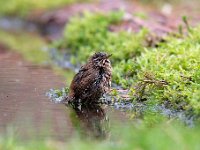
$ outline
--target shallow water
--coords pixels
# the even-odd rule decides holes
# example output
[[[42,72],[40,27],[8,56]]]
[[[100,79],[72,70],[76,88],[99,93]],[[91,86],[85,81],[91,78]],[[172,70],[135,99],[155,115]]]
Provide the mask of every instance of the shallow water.
[[[64,87],[65,80],[66,80],[57,75],[48,67],[35,66],[22,60],[21,56],[17,54],[3,50],[3,48],[0,48],[0,133],[6,133],[6,130],[11,128],[15,134],[15,136],[20,136],[26,138],[31,137],[44,138],[49,137],[63,139],[67,139],[71,137],[77,133],[81,133],[85,135],[91,135],[97,137],[106,137],[109,132],[109,120],[122,120],[125,118],[123,113],[119,111],[115,111],[109,108],[97,107],[87,108],[89,107],[76,108],[74,109],[61,104],[56,104],[50,101],[45,94],[49,89],[53,88],[57,88]]]

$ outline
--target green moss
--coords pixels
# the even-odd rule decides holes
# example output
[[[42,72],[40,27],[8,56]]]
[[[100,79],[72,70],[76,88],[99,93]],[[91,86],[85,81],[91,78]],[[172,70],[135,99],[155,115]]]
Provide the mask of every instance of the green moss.
[[[64,34],[65,37],[63,41],[63,47],[71,50],[72,54],[75,55],[75,60],[72,56],[72,63],[83,63],[90,56],[95,52],[100,51],[105,51],[108,53],[113,54],[112,59],[112,63],[115,64],[120,61],[134,56],[139,54],[142,50],[141,46],[143,39],[147,32],[146,30],[143,30],[139,33],[134,35],[134,34],[123,31],[117,32],[113,32],[109,31],[110,25],[119,23],[123,16],[123,12],[112,12],[106,15],[101,13],[94,14],[88,13],[84,13],[84,17],[75,17],[71,19],[69,23],[66,27]]]
[[[141,56],[137,57],[133,66],[133,62],[129,62],[128,64],[122,66],[121,69],[125,69],[127,65],[132,65],[132,69],[138,72],[129,79],[136,78],[136,84],[143,80],[143,85],[145,80],[150,80],[146,85],[146,91],[144,94],[149,100],[161,102],[167,101],[172,104],[172,107],[179,109],[186,109],[184,110],[194,109],[198,112],[200,112],[200,56],[199,58],[200,50],[200,27],[192,30],[187,37],[183,39],[179,39],[171,37],[167,41],[167,43],[161,44],[159,48],[155,48],[151,50],[147,50],[143,52]]]
[[[42,63],[46,63],[50,61],[48,53],[44,48],[47,46],[43,39],[36,35],[29,34],[23,33],[13,33],[0,30],[0,41],[6,45],[8,45],[10,49],[15,51],[18,52],[23,55],[24,58],[32,62],[40,64]]]
[[[0,3],[0,14],[3,15],[18,15],[23,16],[28,15],[31,11],[38,10],[43,10],[50,9],[61,6],[75,2],[79,1],[81,0],[55,0],[57,1],[51,0],[5,0],[1,0]]]

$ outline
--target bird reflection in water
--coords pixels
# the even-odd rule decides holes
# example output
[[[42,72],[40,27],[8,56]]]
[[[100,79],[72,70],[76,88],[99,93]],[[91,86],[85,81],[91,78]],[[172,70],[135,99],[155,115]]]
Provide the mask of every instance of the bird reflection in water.
[[[71,108],[71,119],[73,124],[77,129],[80,132],[81,136],[86,136],[90,138],[103,139],[109,136],[109,121],[106,115],[104,108],[98,104],[90,104],[72,103],[74,104],[66,105],[66,106]]]

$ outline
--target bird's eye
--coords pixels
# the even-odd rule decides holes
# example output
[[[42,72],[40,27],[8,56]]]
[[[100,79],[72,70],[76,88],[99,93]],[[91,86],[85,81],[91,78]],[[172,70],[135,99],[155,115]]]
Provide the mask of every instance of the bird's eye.
[[[107,59],[104,61],[107,63],[109,63],[109,60]]]

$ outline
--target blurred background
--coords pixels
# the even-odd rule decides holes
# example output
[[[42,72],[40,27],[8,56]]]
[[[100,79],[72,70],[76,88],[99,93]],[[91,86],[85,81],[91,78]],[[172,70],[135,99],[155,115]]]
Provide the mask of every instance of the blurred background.
[[[200,14],[200,2],[196,0],[56,0],[0,0],[0,150],[15,150],[36,149],[40,150],[89,149],[189,149],[200,149],[199,137],[200,139],[200,126],[199,122],[200,114],[200,57],[200,30],[199,26]],[[68,87],[74,75],[90,56],[98,51],[102,51],[113,54],[111,60],[113,68],[112,91],[107,98],[111,101],[111,105],[68,107],[62,104],[56,104],[66,93]]]

